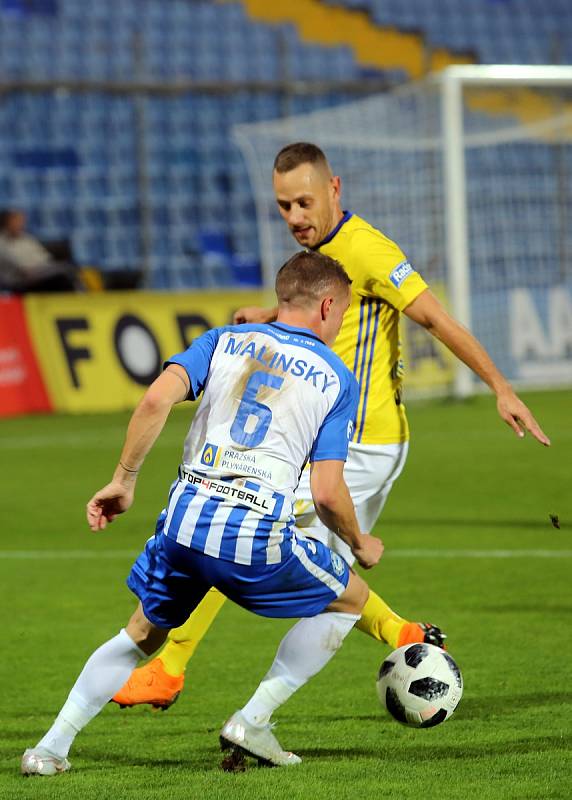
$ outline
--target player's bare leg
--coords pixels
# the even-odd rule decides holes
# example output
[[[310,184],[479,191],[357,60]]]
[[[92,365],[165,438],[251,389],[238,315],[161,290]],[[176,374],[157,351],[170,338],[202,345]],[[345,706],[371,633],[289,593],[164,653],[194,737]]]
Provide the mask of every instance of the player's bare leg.
[[[148,704],[166,711],[178,698],[184,686],[186,667],[197,647],[209,629],[224,603],[226,598],[216,588],[212,588],[183,625],[170,631],[166,645],[159,655],[143,666],[135,669],[127,681],[111,699],[123,708],[143,704]]]

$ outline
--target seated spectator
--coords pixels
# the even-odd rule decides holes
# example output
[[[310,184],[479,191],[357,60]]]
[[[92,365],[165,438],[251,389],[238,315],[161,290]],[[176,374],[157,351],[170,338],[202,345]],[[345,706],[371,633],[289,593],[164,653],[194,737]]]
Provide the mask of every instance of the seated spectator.
[[[71,291],[80,288],[76,268],[68,261],[56,261],[47,248],[38,240],[26,231],[26,216],[21,210],[11,209],[0,212],[0,290],[18,293],[57,291]]]

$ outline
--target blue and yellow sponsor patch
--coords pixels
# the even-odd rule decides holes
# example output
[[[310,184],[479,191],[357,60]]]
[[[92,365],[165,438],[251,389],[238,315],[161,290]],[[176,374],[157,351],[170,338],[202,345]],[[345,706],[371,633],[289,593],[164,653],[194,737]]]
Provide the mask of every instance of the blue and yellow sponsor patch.
[[[390,279],[397,289],[399,288],[405,279],[415,272],[409,261],[403,261],[393,269],[389,276]]]
[[[201,455],[200,462],[205,465],[210,467],[215,465],[217,461],[218,450],[219,450],[218,446],[211,444],[207,442],[204,447]]]

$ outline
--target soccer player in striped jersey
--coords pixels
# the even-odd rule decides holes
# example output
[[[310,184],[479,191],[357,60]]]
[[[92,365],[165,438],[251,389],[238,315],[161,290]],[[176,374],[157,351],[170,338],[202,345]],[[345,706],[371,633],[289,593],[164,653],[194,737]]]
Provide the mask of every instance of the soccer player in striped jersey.
[[[220,733],[223,747],[244,750],[272,765],[298,764],[301,758],[283,750],[271,731],[270,715],[328,662],[358,619],[369,592],[366,582],[350,570],[346,561],[323,544],[304,538],[293,526],[294,493],[305,464],[311,463],[311,490],[318,515],[327,526],[336,530],[365,569],[375,565],[383,552],[381,540],[361,532],[342,472],[357,410],[357,382],[349,370],[330,349],[350,300],[350,279],[339,264],[327,256],[303,251],[290,259],[278,273],[276,286],[279,308],[276,323],[225,327],[206,332],[186,351],[171,358],[132,415],[121,456],[111,482],[93,496],[86,508],[90,528],[97,532],[132,505],[138,471],[162,429],[174,403],[203,396],[184,445],[183,461],[153,535],[131,569],[127,584],[141,601],[125,628],[91,655],[54,723],[37,745],[24,753],[21,768],[24,775],[53,775],[69,769],[68,752],[77,733],[97,714],[123,684],[140,658],[152,654],[165,640],[168,630],[181,624],[214,586],[243,607],[266,617],[301,618],[283,639],[273,664],[248,704],[231,716]]]
[[[312,143],[294,143],[283,148],[275,159],[273,175],[274,189],[279,211],[299,245],[339,260],[352,278],[352,300],[333,348],[359,381],[358,411],[344,475],[351,493],[362,530],[371,530],[380,514],[392,486],[404,467],[408,450],[409,430],[402,395],[403,364],[400,349],[399,322],[402,312],[442,342],[489,386],[496,396],[499,415],[521,438],[526,430],[543,445],[551,444],[525,404],[521,401],[475,337],[448,314],[397,244],[356,214],[341,208],[341,179],[334,175],[322,150]],[[222,605],[225,598],[213,590],[184,625],[170,633],[168,643],[159,656],[135,673],[114,699],[126,706],[147,702],[167,708],[183,687],[185,666]],[[372,591],[357,628],[394,647],[416,640],[442,644],[443,634],[432,626],[410,622],[398,616]],[[323,525],[315,513],[306,470],[297,489],[296,522],[307,534],[323,540],[352,563],[353,557],[344,543]],[[277,310],[248,307],[237,311],[234,322],[268,322],[275,318]]]

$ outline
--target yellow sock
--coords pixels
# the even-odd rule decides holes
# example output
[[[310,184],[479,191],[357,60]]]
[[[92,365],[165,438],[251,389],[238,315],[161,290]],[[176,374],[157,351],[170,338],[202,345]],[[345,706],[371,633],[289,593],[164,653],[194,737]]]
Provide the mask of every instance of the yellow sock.
[[[167,642],[159,657],[166,672],[172,676],[179,676],[183,674],[189,661],[198,645],[208,630],[227,598],[213,586],[207,593],[201,602],[183,625],[170,631]]]
[[[356,626],[360,630],[378,640],[385,642],[396,649],[401,628],[406,621],[400,617],[384,602],[382,598],[370,589],[368,599],[362,611],[362,615]]]

